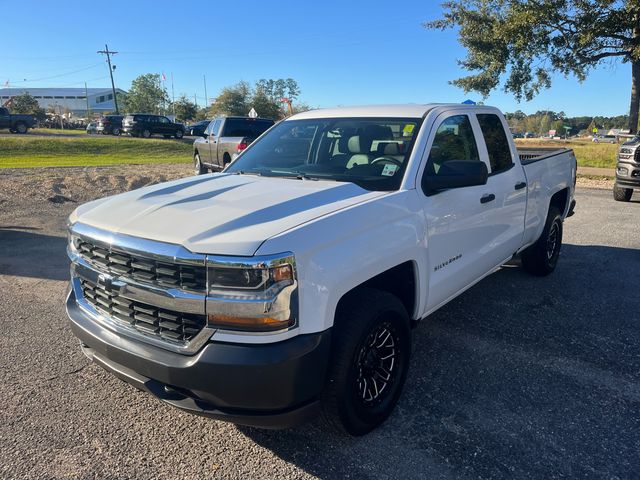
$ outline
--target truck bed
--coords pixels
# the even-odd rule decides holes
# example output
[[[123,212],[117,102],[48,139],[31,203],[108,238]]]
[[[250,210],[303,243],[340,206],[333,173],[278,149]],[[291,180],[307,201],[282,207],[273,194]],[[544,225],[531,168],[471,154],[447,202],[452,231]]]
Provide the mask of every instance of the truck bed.
[[[565,148],[560,148],[560,149],[551,147],[521,148],[517,147],[518,154],[522,165],[530,164],[541,160],[560,155],[567,152],[571,152],[571,149]]]

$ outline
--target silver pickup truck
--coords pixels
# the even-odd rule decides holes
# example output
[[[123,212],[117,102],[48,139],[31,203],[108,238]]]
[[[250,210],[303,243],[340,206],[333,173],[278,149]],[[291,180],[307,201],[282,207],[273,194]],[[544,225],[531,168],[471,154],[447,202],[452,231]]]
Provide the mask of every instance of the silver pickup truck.
[[[268,119],[244,117],[219,117],[212,120],[202,136],[194,141],[194,157],[195,174],[201,174],[221,170],[258,137],[273,125],[275,121]]]

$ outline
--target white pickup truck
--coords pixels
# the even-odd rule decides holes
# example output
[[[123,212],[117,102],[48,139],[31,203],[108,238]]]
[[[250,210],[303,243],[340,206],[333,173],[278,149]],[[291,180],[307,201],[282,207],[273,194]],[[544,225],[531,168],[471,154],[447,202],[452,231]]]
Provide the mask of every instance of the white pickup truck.
[[[71,286],[66,305],[72,328],[89,358],[126,381],[185,411],[238,423],[271,428],[294,426],[321,413],[332,425],[352,435],[363,435],[384,421],[397,403],[408,371],[414,325],[519,254],[524,268],[535,275],[547,275],[555,269],[561,246],[564,219],[573,213],[576,163],[572,150],[517,152],[502,114],[491,107],[441,104],[345,108],[311,111],[295,115],[273,126],[221,173],[202,175],[148,187],[81,205],[70,217],[68,253],[71,259]]]

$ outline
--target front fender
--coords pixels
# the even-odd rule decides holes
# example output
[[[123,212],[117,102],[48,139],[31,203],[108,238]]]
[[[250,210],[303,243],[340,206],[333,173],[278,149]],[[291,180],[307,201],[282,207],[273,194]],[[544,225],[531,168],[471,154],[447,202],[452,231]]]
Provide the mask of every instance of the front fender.
[[[426,226],[421,205],[415,190],[391,193],[332,213],[282,233],[267,240],[257,251],[257,256],[286,251],[294,251],[299,279],[300,334],[324,331],[333,325],[337,304],[347,292],[379,274],[400,264],[410,261],[414,263],[417,273],[415,280],[417,301],[414,311],[408,313],[415,319],[423,309],[427,298],[419,292],[426,292]]]

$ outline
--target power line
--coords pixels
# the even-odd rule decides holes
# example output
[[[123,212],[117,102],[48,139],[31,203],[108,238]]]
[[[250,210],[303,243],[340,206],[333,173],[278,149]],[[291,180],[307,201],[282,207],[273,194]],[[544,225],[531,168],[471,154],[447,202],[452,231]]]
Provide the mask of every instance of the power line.
[[[119,114],[116,91],[113,76],[113,71],[115,68],[115,66],[112,68],[110,55],[114,55],[119,52],[109,51],[107,43],[105,46],[105,50],[96,52],[102,54],[106,54],[107,58],[107,62],[109,67],[109,71],[111,80],[113,95],[116,110],[116,114]]]
[[[21,81],[12,81],[13,84],[20,83],[28,83],[58,78],[66,76],[71,75],[84,71],[94,68],[97,66],[101,65],[101,62],[96,64],[92,65],[76,70],[69,72],[64,73],[51,76],[38,78],[34,79],[28,79],[30,80],[25,79]]]

